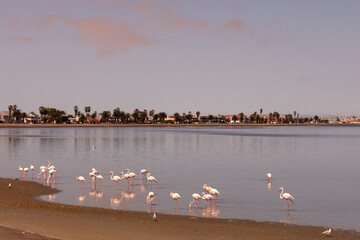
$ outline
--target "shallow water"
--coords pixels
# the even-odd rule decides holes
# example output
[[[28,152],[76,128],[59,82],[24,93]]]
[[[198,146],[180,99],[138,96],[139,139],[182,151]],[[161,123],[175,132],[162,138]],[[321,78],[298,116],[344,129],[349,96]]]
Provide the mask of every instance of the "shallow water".
[[[151,211],[187,215],[275,221],[301,224],[320,225],[339,228],[360,230],[360,158],[360,127],[247,127],[241,128],[221,127],[211,128],[48,128],[0,129],[0,150],[1,166],[0,173],[2,177],[20,177],[18,166],[29,167],[31,163],[36,166],[33,180],[36,181],[40,165],[45,165],[48,160],[57,167],[57,177],[55,187],[63,191],[55,195],[43,196],[45,200],[62,203],[141,211]],[[158,186],[149,183],[137,181],[133,185],[124,183],[119,189],[115,188],[108,174],[111,169],[118,175],[127,168],[139,175],[140,169],[148,169],[159,182]],[[190,212],[188,205],[192,199],[191,195],[196,192],[200,194],[205,183],[219,190],[221,195],[215,206],[204,206],[204,201],[195,209]],[[291,206],[289,211],[285,211],[286,201],[280,200],[278,190],[281,186],[295,198],[295,205]],[[103,185],[92,186],[89,174],[93,165],[105,179]],[[178,192],[181,196],[180,211],[174,208],[174,203],[169,196],[169,192]],[[145,201],[148,191],[154,191],[157,195],[151,208]],[[83,175],[87,179],[85,191],[80,189],[80,183],[75,181],[75,176]],[[273,174],[273,180],[270,185],[265,178],[267,171]],[[28,180],[32,180],[32,174],[28,173]]]

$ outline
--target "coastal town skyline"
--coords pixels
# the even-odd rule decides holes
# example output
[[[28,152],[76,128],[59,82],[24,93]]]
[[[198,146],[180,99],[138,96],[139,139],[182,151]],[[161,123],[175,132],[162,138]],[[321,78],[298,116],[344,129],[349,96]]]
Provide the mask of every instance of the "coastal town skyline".
[[[119,107],[128,113],[136,109],[154,109],[172,114],[176,112],[200,111],[204,114],[235,114],[241,111],[249,115],[261,107],[267,112],[291,113],[295,110],[303,115],[313,115],[360,116],[360,111],[354,99],[360,86],[358,64],[360,57],[360,31],[357,27],[360,17],[358,13],[360,2],[356,1],[339,2],[335,1],[294,1],[290,2],[270,1],[165,1],[81,0],[76,2],[67,0],[31,1],[3,1],[0,11],[0,76],[1,92],[0,111],[6,111],[9,104],[18,104],[22,111],[28,112],[36,110],[42,105],[60,109],[72,114],[74,103],[80,107],[89,106],[95,111],[110,110]]]

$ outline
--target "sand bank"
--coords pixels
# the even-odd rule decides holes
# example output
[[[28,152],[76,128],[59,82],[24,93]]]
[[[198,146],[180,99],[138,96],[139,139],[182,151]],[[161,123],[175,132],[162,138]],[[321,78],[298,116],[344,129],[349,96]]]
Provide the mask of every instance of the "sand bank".
[[[150,213],[125,211],[98,208],[67,205],[46,202],[34,199],[38,195],[55,194],[58,190],[32,182],[26,182],[9,179],[0,179],[0,225],[10,226],[15,229],[0,227],[0,239],[53,239],[51,238],[84,240],[95,239],[171,239],[242,239],[246,240],[273,239],[325,239],[321,234],[323,227],[309,226],[301,226],[281,223],[259,222],[248,220],[232,220],[158,214],[158,222],[154,222]],[[360,239],[360,233],[353,231],[335,230],[332,239]],[[7,186],[12,183],[11,189]]]

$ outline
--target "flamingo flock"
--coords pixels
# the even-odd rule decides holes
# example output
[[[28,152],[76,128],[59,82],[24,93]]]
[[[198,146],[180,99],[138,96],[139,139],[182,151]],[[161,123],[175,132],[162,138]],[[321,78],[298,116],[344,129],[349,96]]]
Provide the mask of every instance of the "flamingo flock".
[[[189,210],[191,211],[192,207],[197,208],[201,201],[202,200],[206,201],[204,208],[208,205],[211,206],[215,206],[215,202],[218,198],[219,200],[220,192],[216,189],[205,184],[202,186],[203,190],[202,194],[196,193],[191,194],[192,200],[189,204]],[[121,171],[118,175],[114,175],[113,171],[109,171],[110,179],[114,183],[113,188],[120,189],[120,182],[124,180],[122,186],[126,184],[129,186],[133,186],[137,179],[137,174],[131,171],[127,168],[125,172]],[[43,179],[41,180],[49,185],[55,184],[57,169],[50,161],[47,161],[47,166],[40,166],[40,171],[38,174],[38,180]],[[92,189],[93,190],[98,181],[102,187],[104,178],[93,165],[88,175],[91,179]],[[140,172],[140,182],[142,181],[149,182],[152,189],[153,182],[156,183],[156,188],[159,183],[155,177],[151,175],[149,171],[143,168]],[[279,187],[280,199],[284,199],[287,203],[285,209],[288,210],[290,206],[295,204],[293,195],[284,192],[284,187]],[[29,168],[19,166],[20,177],[26,180],[29,171],[31,171],[33,177],[35,168],[33,164]],[[179,193],[171,192],[170,197],[175,203],[174,208],[180,210],[180,201],[181,197]],[[152,208],[156,193],[151,191],[147,194],[146,201]],[[85,190],[86,180],[84,176],[78,176],[75,180],[80,182],[80,188]],[[136,195],[133,192],[130,197],[131,192],[121,194],[124,198],[132,198]],[[271,184],[272,178],[271,172],[266,174],[267,182]],[[101,196],[104,193],[100,190]]]

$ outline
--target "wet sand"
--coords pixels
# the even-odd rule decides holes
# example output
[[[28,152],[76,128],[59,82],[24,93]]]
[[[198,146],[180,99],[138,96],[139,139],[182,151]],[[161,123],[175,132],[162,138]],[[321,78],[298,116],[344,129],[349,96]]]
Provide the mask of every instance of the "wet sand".
[[[190,239],[242,239],[246,240],[273,239],[327,239],[320,234],[326,228],[314,226],[301,226],[281,223],[259,222],[248,220],[230,220],[161,214],[157,214],[158,222],[153,221],[151,213],[125,211],[88,207],[75,206],[46,202],[34,199],[38,195],[55,194],[58,190],[32,182],[26,182],[9,179],[0,179],[0,239],[75,239],[79,240],[100,239]],[[344,231],[336,229],[332,235],[331,239],[360,239],[360,233],[353,231]],[[7,186],[12,183],[11,189]],[[10,226],[10,228],[2,226]]]

